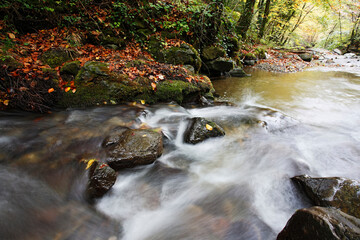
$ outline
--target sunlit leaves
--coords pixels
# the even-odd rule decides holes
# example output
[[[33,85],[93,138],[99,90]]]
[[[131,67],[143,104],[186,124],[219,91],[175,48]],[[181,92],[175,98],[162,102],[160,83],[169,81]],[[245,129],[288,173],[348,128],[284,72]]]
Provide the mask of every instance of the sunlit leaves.
[[[213,129],[213,127],[211,125],[207,124],[206,125],[206,129],[210,131],[214,130]]]

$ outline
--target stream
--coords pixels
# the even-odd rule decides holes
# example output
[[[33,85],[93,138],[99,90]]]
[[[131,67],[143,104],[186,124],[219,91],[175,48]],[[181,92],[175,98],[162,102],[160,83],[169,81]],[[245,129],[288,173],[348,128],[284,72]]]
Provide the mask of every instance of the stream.
[[[0,112],[0,239],[83,239],[162,240],[175,239],[274,240],[295,210],[310,206],[309,202],[290,180],[293,176],[305,174],[315,177],[346,177],[360,181],[360,66],[342,69],[316,68],[303,72],[283,74],[252,70],[252,77],[219,79],[212,82],[221,101],[234,103],[200,108],[185,108],[175,104],[162,104],[151,106],[111,106],[86,109],[72,109],[48,115],[41,115],[18,112]],[[82,195],[87,179],[82,170],[86,165],[73,164],[83,159],[106,157],[100,143],[114,127],[121,125],[136,128],[145,124],[153,128],[161,128],[164,134],[164,153],[154,164],[121,171],[112,190],[92,206],[88,205]],[[183,139],[187,118],[203,117],[214,121],[225,129],[226,137],[209,139],[196,145],[184,144]]]

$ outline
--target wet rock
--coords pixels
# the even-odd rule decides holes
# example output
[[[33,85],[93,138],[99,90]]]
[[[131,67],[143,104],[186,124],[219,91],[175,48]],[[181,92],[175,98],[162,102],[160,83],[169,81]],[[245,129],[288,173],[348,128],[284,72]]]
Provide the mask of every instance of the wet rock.
[[[118,138],[114,135],[105,139],[103,146],[106,146],[107,157],[107,161],[110,167],[117,170],[134,167],[140,165],[144,165],[153,163],[156,159],[162,155],[163,149],[163,145],[162,134],[158,132],[149,129],[143,130],[128,129],[125,131],[120,131]]]
[[[302,60],[307,62],[311,62],[313,58],[313,54],[311,53],[302,53],[300,54],[299,55],[299,56]]]
[[[53,68],[59,66],[63,63],[68,61],[72,59],[78,55],[78,53],[73,50],[66,49],[60,48],[54,48],[47,51],[41,55],[40,59],[43,63],[47,64],[51,67]]]
[[[94,164],[90,167],[89,175],[88,188],[87,186],[86,194],[89,199],[99,198],[101,197],[108,192],[115,183],[117,176],[115,171],[106,164],[102,163],[96,162],[92,163]]]
[[[214,60],[220,57],[225,57],[226,53],[225,50],[220,47],[216,46],[208,46],[204,48],[201,55],[201,58],[205,60],[205,61],[209,61]]]
[[[332,208],[313,207],[306,209],[301,209],[295,212],[295,213],[287,223],[284,229],[279,234],[276,240],[300,240],[304,239],[319,240],[332,240],[349,239],[356,240],[360,239],[360,219],[358,219],[340,211]]]
[[[190,119],[188,127],[184,135],[184,141],[187,143],[196,144],[205,140],[209,138],[225,136],[225,132],[220,126],[213,122],[203,118],[197,117],[195,118]]]
[[[342,211],[346,213],[354,216],[360,218],[360,200],[359,196],[360,190],[360,183],[356,181],[348,179],[336,177],[324,178],[312,178],[308,176],[296,176],[291,179],[298,184],[302,188],[306,194],[316,205],[326,207],[333,207],[338,208]]]

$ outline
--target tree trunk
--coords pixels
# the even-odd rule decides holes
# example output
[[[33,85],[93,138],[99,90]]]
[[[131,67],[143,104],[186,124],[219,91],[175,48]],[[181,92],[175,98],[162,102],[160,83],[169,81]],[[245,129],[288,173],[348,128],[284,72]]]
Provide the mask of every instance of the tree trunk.
[[[244,40],[246,37],[246,35],[251,23],[253,15],[255,3],[256,3],[256,0],[246,0],[245,7],[242,13],[238,22],[237,23],[237,31],[242,37]]]
[[[264,33],[265,27],[268,21],[268,17],[270,12],[270,6],[271,0],[266,0],[264,15],[263,14],[262,21],[260,27],[258,36],[260,40],[263,37]]]

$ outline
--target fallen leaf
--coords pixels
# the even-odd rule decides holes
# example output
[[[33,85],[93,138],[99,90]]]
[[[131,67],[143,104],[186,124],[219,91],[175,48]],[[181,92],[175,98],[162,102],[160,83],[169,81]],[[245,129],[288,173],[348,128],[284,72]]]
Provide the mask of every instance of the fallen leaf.
[[[11,39],[15,39],[15,35],[12,33],[8,33],[9,38]]]
[[[152,82],[151,85],[153,90],[156,91],[157,87],[156,83]]]
[[[210,131],[214,130],[213,129],[213,127],[208,124],[206,124],[206,129]]]
[[[91,166],[96,160],[97,159],[91,159],[87,162],[87,166],[86,169],[89,169]]]

